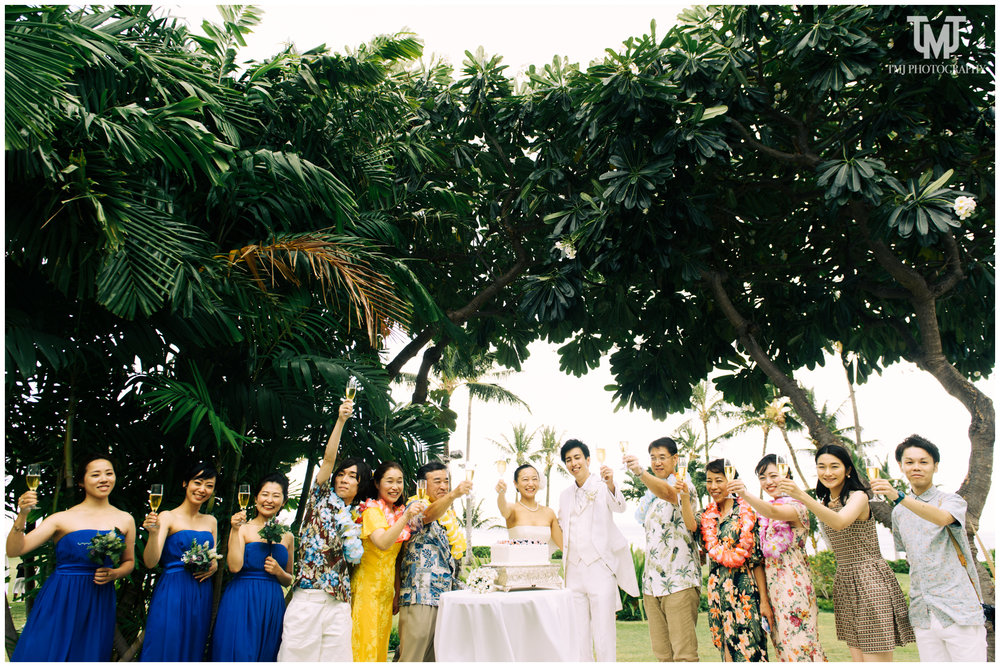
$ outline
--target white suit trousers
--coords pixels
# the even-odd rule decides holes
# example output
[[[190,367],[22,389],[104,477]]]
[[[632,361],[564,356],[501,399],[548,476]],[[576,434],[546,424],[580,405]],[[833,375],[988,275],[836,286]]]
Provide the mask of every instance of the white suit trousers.
[[[286,609],[283,624],[282,640],[277,657],[277,662],[353,662],[353,653],[351,641],[352,627],[351,607],[348,603],[337,600],[324,591],[296,588]]]
[[[954,623],[944,628],[934,614],[930,613],[930,628],[914,628],[920,662],[985,662],[987,657],[986,629],[984,625],[972,626],[962,626]]]
[[[585,565],[578,561],[569,563],[566,568],[566,586],[574,593],[574,622],[579,630],[580,635],[585,638],[581,646],[580,661],[592,661],[596,658],[597,662],[616,662],[616,610],[620,601],[617,582],[612,571],[602,559]]]

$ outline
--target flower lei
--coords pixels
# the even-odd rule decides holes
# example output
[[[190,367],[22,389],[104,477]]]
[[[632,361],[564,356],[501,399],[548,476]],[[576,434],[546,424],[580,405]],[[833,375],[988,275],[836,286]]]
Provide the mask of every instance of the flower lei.
[[[761,549],[764,556],[770,558],[776,558],[788,550],[794,541],[794,533],[790,524],[785,521],[760,517],[759,521],[760,527]],[[783,504],[791,499],[785,496],[773,500],[772,504]]]
[[[733,546],[731,538],[725,538],[724,543],[720,543],[718,536],[718,529],[720,521],[720,512],[716,502],[711,502],[702,515],[701,528],[708,554],[712,559],[728,568],[736,568],[742,566],[752,551],[754,540],[753,529],[756,516],[752,509],[742,499],[738,499],[739,515],[740,538],[736,546]]]
[[[362,502],[359,506],[359,515],[358,522],[363,524],[363,516],[366,510],[375,508],[383,513],[387,522],[391,526],[403,516],[406,506],[395,507],[390,505],[380,498],[376,499],[368,499]],[[403,542],[410,538],[411,532],[409,525],[405,525],[395,542]]]
[[[490,591],[499,573],[495,569],[488,567],[480,567],[471,571],[468,576],[466,583],[467,587],[474,592],[482,594]]]
[[[335,509],[334,520],[336,531],[342,542],[342,548],[345,559],[352,564],[360,563],[363,553],[363,545],[361,539],[361,528],[357,522],[352,509],[346,505],[339,496],[333,494],[335,499],[334,504]]]
[[[448,540],[452,558],[456,561],[461,561],[467,548],[467,544],[465,536],[463,532],[463,526],[459,521],[456,513],[453,508],[449,507],[442,516],[436,520],[445,531]],[[418,500],[418,496],[414,495],[407,500],[407,505]],[[421,519],[416,519],[417,523],[422,523]]]

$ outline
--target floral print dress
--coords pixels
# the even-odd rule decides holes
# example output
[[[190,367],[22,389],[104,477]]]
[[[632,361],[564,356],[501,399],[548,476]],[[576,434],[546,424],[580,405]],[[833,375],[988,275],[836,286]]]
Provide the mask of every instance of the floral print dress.
[[[787,522],[761,518],[759,523],[768,595],[776,623],[770,635],[777,651],[777,660],[784,662],[823,662],[827,660],[819,641],[817,601],[805,552],[805,541],[809,519],[807,510],[803,504],[786,496],[772,500],[772,504],[786,504],[794,507],[801,525],[794,527]]]
[[[719,650],[724,661],[727,651],[733,662],[768,662],[766,637],[761,624],[760,597],[752,571],[755,566],[762,564],[763,556],[761,551],[756,522],[753,528],[753,548],[743,564],[735,568],[729,568],[709,558],[709,575],[707,589],[707,596],[709,607],[709,624],[713,643]],[[718,539],[720,544],[735,545],[740,540],[738,504],[734,501],[732,511],[718,519]],[[695,532],[696,539],[704,548],[705,538],[701,525],[704,511],[697,514],[698,527]],[[715,503],[710,503],[708,510],[712,509]]]

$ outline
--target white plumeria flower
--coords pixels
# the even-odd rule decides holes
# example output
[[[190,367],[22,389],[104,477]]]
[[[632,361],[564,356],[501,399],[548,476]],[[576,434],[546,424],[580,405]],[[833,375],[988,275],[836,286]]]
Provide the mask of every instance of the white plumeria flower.
[[[629,64],[629,68],[628,68],[631,73],[632,74],[637,76],[639,73],[639,68],[634,62]]]
[[[570,241],[561,240],[555,243],[554,247],[562,253],[565,258],[573,259],[576,257],[576,250]]]
[[[970,217],[974,212],[976,208],[976,202],[974,198],[966,196],[958,196],[954,203],[954,210],[959,219],[964,220]]]

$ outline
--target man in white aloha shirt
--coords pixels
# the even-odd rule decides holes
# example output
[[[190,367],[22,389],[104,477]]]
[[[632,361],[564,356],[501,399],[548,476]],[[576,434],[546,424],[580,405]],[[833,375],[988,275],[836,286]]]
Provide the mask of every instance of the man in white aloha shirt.
[[[910,567],[910,599],[909,618],[915,633],[919,657],[922,662],[986,662],[987,654],[985,621],[980,601],[980,585],[965,530],[967,503],[961,496],[939,490],[933,484],[933,476],[937,471],[941,454],[936,446],[920,436],[911,435],[895,448],[895,457],[911,486],[911,494],[899,494],[886,479],[871,480],[871,489],[895,504],[892,514],[892,528],[897,547],[905,551]]]
[[[698,661],[696,626],[700,599],[701,571],[697,548],[692,535],[686,528],[680,511],[678,491],[673,486],[676,482],[677,445],[672,439],[664,437],[653,441],[649,446],[652,474],[640,464],[636,456],[625,456],[626,467],[646,485],[648,490],[640,502],[635,518],[645,527],[646,540],[645,567],[642,585],[643,599],[654,656],[660,661]]]

